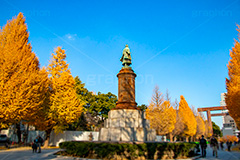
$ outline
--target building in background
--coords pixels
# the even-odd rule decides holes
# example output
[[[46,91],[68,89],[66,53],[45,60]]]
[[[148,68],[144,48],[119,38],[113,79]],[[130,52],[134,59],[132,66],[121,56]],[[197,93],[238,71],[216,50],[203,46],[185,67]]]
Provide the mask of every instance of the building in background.
[[[233,135],[238,136],[239,132],[239,130],[237,130],[237,128],[236,124],[234,120],[229,114],[228,110],[224,110],[221,112],[227,114],[223,116],[223,126],[222,130],[223,136],[229,135]],[[225,99],[225,93],[221,93],[221,98],[220,105],[222,106],[226,106]]]

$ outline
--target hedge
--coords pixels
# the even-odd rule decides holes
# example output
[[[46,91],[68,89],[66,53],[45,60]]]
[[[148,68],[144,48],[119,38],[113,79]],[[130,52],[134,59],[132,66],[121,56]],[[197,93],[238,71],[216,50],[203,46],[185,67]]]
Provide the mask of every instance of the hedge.
[[[59,145],[61,149],[65,149],[65,153],[68,155],[75,156],[83,158],[93,158],[110,159],[114,158],[121,157],[121,159],[136,159],[137,157],[141,157],[141,159],[153,159],[184,158],[189,156],[189,153],[193,152],[196,145],[195,143],[153,143],[155,142],[149,143],[135,144],[131,143],[105,142],[106,143],[100,142],[90,142],[76,141],[73,141],[69,142],[63,142],[59,144]]]

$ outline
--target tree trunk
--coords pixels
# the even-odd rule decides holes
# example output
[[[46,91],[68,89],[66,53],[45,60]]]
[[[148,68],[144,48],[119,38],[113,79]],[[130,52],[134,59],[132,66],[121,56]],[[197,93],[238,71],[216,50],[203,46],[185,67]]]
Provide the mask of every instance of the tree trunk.
[[[28,142],[28,138],[29,130],[29,124],[25,124],[27,125],[27,129],[25,133],[25,142],[24,140],[25,146]]]
[[[193,138],[193,142],[195,142],[197,139],[195,135]]]
[[[173,139],[174,143],[176,140],[176,136],[174,136]]]
[[[21,142],[21,136],[20,123],[17,123],[16,126],[17,131],[18,143],[19,145]]]
[[[186,142],[189,142],[189,138],[190,137],[186,136]]]
[[[169,133],[169,136],[170,142],[173,142],[173,137],[172,133]]]
[[[46,133],[46,139],[45,139],[43,148],[47,148],[49,145],[50,138],[50,134],[52,130],[50,129],[45,131]]]

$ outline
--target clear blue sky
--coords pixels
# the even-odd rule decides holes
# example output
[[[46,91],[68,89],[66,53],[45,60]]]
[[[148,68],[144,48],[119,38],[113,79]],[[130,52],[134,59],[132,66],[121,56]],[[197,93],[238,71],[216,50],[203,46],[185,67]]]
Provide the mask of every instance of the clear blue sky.
[[[233,39],[237,37],[236,24],[240,24],[240,1],[223,0],[199,1],[145,1],[135,0],[121,1],[117,0],[109,1],[103,0],[75,1],[71,0],[67,1],[60,0],[56,1],[40,0],[42,1],[18,0],[2,0],[0,3],[0,26],[5,25],[7,21],[20,12],[24,13],[30,34],[30,41],[34,51],[39,58],[42,67],[47,65],[53,51],[57,46],[61,46],[66,50],[67,58],[73,76],[79,76],[86,86],[90,91],[106,93],[111,92],[117,95],[117,74],[121,68],[121,64],[120,60],[125,44],[128,44],[132,54],[132,67],[137,75],[136,82],[136,102],[139,104],[148,104],[151,97],[154,86],[158,84],[160,89],[164,94],[168,88],[173,101],[183,95],[188,102],[189,106],[194,105],[195,107],[220,106],[220,93],[226,92],[225,85],[225,79],[227,76],[227,64],[229,60],[229,51],[234,43]],[[221,116],[212,120],[221,126]]]

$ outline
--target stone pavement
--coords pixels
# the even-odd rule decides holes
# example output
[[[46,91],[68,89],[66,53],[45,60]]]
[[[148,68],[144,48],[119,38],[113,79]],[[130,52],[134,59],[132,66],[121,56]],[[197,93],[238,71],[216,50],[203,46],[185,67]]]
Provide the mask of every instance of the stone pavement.
[[[214,157],[213,156],[212,148],[209,146],[208,145],[206,157],[204,158],[196,158],[199,160],[240,160],[240,152],[232,151],[231,152],[225,151],[226,148],[223,149],[225,150],[218,150],[218,158]]]
[[[18,148],[7,150],[0,150],[0,160],[88,160],[90,159],[83,158],[65,157],[67,156],[52,155],[55,153],[61,150],[62,149],[42,149],[42,152],[40,153],[32,153],[32,149],[29,147],[21,147],[23,148]]]
[[[7,150],[1,150],[0,153],[0,160],[37,160],[44,159],[61,160],[60,158],[56,159],[56,156],[52,155],[58,151],[60,150],[58,149],[42,149],[42,153],[32,153],[32,149],[30,147],[27,147],[23,148],[19,148]],[[67,159],[65,158],[64,158],[65,160]]]

